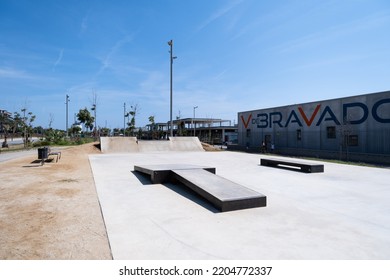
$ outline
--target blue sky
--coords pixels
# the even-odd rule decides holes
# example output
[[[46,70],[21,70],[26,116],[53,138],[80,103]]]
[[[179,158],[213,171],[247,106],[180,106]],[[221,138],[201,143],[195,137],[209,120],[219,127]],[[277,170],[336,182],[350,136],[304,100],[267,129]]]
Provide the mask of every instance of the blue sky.
[[[48,127],[52,115],[54,128],[65,129],[65,95],[70,94],[69,123],[73,122],[75,113],[84,107],[91,108],[94,93],[97,97],[97,121],[99,126],[123,127],[123,104],[140,106],[136,126],[148,124],[148,117],[154,115],[157,122],[169,121],[169,39],[174,41],[174,55],[178,57],[173,64],[173,116],[193,117],[193,107],[197,106],[196,117],[228,119],[237,124],[237,112],[381,91],[390,90],[390,0],[303,1],[225,0],[172,0],[48,1],[0,0],[0,108],[13,112],[25,107],[38,117],[34,124]]]

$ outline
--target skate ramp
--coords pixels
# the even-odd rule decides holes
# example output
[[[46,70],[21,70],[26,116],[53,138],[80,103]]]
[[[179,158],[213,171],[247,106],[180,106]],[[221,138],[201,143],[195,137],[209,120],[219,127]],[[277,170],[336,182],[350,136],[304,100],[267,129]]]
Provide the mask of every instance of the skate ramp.
[[[204,150],[198,138],[199,137],[170,137],[171,149],[173,151],[204,151]]]
[[[196,137],[170,137],[168,141],[164,140],[139,140],[135,137],[100,137],[101,149],[102,153],[137,153],[158,152],[181,151],[204,151],[204,150],[198,138]]]
[[[147,152],[166,151],[171,151],[171,145],[170,141],[158,140],[139,140],[138,142],[139,152]]]
[[[101,152],[106,153],[132,153],[139,152],[139,150],[136,137],[100,137]]]

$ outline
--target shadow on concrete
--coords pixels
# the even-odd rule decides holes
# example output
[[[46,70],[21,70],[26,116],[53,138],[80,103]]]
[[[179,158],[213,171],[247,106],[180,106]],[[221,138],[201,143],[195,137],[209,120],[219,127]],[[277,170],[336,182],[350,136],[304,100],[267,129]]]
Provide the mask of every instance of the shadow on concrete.
[[[33,160],[30,164],[32,165],[25,165],[21,167],[38,167],[42,166],[42,160],[38,159],[35,159],[37,160]],[[51,158],[48,158],[50,159],[47,159],[43,162],[46,163],[50,163],[55,159]]]
[[[214,213],[220,213],[220,211],[213,206],[213,205],[190,189],[183,184],[179,182],[178,182],[174,184],[172,183],[167,183],[161,184],[164,186],[178,194],[192,201],[202,207]],[[144,185],[153,185],[153,184],[149,175],[139,172],[135,171],[131,171],[132,174]]]
[[[303,174],[314,174],[316,173],[312,173],[302,172],[300,168],[296,167],[285,166],[281,166],[281,165],[269,167],[270,166],[264,166],[260,164],[258,164],[258,166],[263,167],[270,168],[281,169],[286,170],[293,171]]]
[[[27,168],[35,167],[39,167],[43,166],[40,164],[38,165],[27,165],[21,167]]]
[[[41,163],[43,161],[40,159],[39,159],[32,161],[31,164]],[[45,161],[45,163],[49,163],[53,161],[55,159],[51,158],[47,158],[49,159],[45,159],[44,163]]]
[[[183,184],[179,183],[175,184],[169,183],[165,183],[164,186],[182,196],[190,200],[213,213],[222,213],[210,203],[199,195],[193,191]]]
[[[139,172],[135,171],[131,171],[131,172],[140,182],[141,183],[144,185],[151,185],[153,184],[149,175]]]

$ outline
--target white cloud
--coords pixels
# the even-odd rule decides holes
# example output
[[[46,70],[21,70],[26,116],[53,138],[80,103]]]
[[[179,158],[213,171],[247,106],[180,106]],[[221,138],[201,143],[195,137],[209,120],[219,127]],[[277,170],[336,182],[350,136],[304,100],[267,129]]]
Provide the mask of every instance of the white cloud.
[[[351,34],[358,33],[369,32],[370,30],[374,30],[387,24],[390,20],[390,11],[382,11],[382,12],[369,15],[369,16],[361,18],[348,22],[336,25],[331,26],[323,30],[318,31],[287,42],[280,47],[281,52],[283,53],[318,45],[348,36]]]
[[[124,45],[132,40],[132,36],[128,35],[123,38],[119,40],[112,46],[110,50],[104,58],[102,59],[101,60],[102,65],[100,69],[99,70],[97,75],[99,75],[108,68],[111,67],[112,59],[116,54]]]
[[[58,57],[53,66],[53,71],[55,71],[55,69],[57,66],[61,61],[63,57],[64,49],[61,49],[59,53]]]
[[[24,71],[17,70],[8,68],[0,68],[0,78],[4,78],[21,79],[29,79],[33,77]]]
[[[82,20],[81,25],[80,34],[82,34],[87,30],[88,26],[88,22],[89,12]]]
[[[206,20],[197,28],[197,31],[199,31],[203,29],[213,22],[217,20],[225,15],[235,7],[243,1],[241,0],[237,1],[234,1],[229,3],[225,6],[219,9],[215,12]]]

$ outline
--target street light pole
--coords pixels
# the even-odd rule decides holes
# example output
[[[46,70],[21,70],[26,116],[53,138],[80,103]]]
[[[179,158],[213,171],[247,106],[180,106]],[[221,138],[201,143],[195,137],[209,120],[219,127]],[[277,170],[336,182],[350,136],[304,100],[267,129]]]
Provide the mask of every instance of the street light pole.
[[[194,135],[192,136],[195,136],[195,129],[196,123],[194,123],[195,115],[195,109],[199,108],[197,107],[199,106],[194,106],[193,109],[193,121],[192,119],[193,125],[192,123],[193,127],[193,133]]]
[[[123,137],[125,137],[125,133],[126,123],[126,103],[124,103],[124,126]]]
[[[172,90],[173,88],[173,59],[175,59],[178,57],[174,56],[173,55],[173,40],[171,40],[167,43],[170,47],[170,136],[173,137],[173,123],[172,116],[173,98]]]
[[[68,93],[66,96],[66,137],[70,136],[68,134],[68,104],[70,100],[69,97]]]

